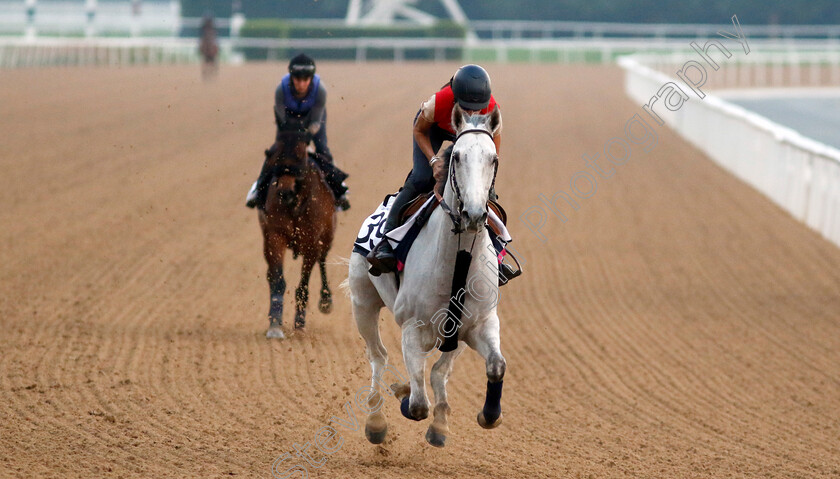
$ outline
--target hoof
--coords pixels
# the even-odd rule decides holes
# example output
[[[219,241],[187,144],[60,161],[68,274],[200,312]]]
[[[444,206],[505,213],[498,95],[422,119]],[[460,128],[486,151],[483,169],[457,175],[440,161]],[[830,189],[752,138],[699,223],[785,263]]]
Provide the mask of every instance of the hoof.
[[[410,385],[406,383],[395,383],[390,385],[390,388],[393,393],[394,397],[401,402],[404,398],[410,396]]]
[[[369,442],[373,444],[382,444],[385,440],[387,433],[387,425],[380,431],[375,431],[368,425],[366,425],[365,430],[365,435]]]
[[[446,436],[443,434],[435,431],[433,425],[429,427],[425,436],[426,441],[431,445],[435,447],[441,448],[445,446]]]
[[[324,314],[329,314],[332,310],[333,303],[332,302],[332,298],[328,297],[326,298],[322,298],[319,303],[319,311]]]
[[[400,409],[403,416],[408,419],[415,421],[420,421],[425,420],[428,416],[428,408],[423,409],[421,406],[412,411],[410,405],[410,396],[405,396],[401,401],[401,405]]]
[[[297,315],[296,315],[294,324],[294,328],[297,329],[302,329],[305,327],[306,323],[305,316]]]
[[[285,334],[280,326],[272,326],[267,330],[266,335],[266,339],[285,339]]]
[[[502,415],[500,414],[498,418],[492,423],[488,423],[484,415],[483,411],[479,411],[477,418],[477,421],[480,426],[485,429],[493,429],[500,425],[502,421]]]

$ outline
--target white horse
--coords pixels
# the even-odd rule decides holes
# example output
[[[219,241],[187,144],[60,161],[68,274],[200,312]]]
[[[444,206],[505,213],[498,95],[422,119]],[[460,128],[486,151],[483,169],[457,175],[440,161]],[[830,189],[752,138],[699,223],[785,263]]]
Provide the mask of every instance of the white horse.
[[[365,430],[368,440],[376,445],[383,442],[387,432],[387,423],[381,409],[380,388],[400,399],[403,416],[419,421],[429,417],[429,403],[425,387],[425,361],[446,338],[456,332],[460,341],[455,350],[443,353],[432,368],[430,379],[435,401],[434,418],[425,437],[432,446],[443,447],[449,430],[446,419],[451,410],[447,402],[446,384],[455,360],[464,349],[464,342],[485,358],[488,382],[485,406],[478,414],[478,423],[488,430],[501,423],[500,399],[506,364],[500,350],[499,320],[496,309],[498,301],[498,266],[491,241],[485,226],[489,191],[495,180],[498,158],[492,138],[501,126],[501,116],[498,108],[488,115],[467,116],[457,105],[452,114],[452,124],[457,133],[449,167],[449,179],[444,190],[442,207],[435,210],[413,244],[406,261],[399,288],[395,276],[390,274],[373,277],[368,272],[369,264],[360,253],[352,253],[348,278],[354,315],[360,334],[364,338],[372,371],[370,407]],[[384,306],[391,310],[401,330],[403,356],[410,383],[383,387],[382,376],[386,369],[394,371],[387,363],[388,357],[379,333],[379,311]],[[460,320],[447,315],[458,249],[471,251],[475,257],[470,264],[465,288],[457,298],[463,306]]]

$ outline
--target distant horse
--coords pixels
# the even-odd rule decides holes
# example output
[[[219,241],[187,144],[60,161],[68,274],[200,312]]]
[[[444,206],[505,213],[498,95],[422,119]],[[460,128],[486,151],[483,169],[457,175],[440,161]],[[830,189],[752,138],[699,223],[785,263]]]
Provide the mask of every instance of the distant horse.
[[[502,126],[498,108],[488,115],[467,116],[457,105],[452,114],[452,122],[457,134],[449,166],[449,178],[443,190],[441,207],[434,210],[409,251],[400,282],[388,274],[374,277],[368,273],[369,265],[364,256],[356,252],[351,255],[348,283],[350,288],[353,313],[360,333],[365,341],[372,370],[372,382],[368,405],[373,412],[367,418],[365,432],[370,443],[379,444],[385,440],[387,425],[381,406],[381,390],[392,393],[383,383],[383,371],[393,368],[387,365],[387,352],[379,337],[379,311],[384,306],[391,310],[401,330],[403,359],[409,376],[409,384],[392,385],[393,392],[401,402],[401,413],[409,419],[422,420],[430,414],[425,385],[426,358],[439,346],[443,352],[431,370],[430,381],[435,397],[434,418],[425,437],[432,446],[442,447],[449,431],[447,416],[451,413],[447,399],[446,386],[455,359],[464,349],[464,343],[476,350],[485,360],[488,383],[484,407],[478,414],[479,425],[490,430],[502,422],[500,401],[506,362],[500,351],[499,319],[496,309],[498,298],[498,264],[494,255],[477,259],[481,252],[494,251],[485,223],[490,189],[494,184],[498,159],[492,136]],[[451,317],[453,298],[461,310],[460,319]],[[466,286],[453,296],[456,274]],[[472,257],[466,252],[475,253],[476,261],[460,259]],[[459,341],[446,341],[454,335]]]
[[[270,290],[269,328],[266,333],[267,338],[285,338],[282,327],[283,298],[286,287],[283,271],[283,260],[286,248],[291,249],[295,257],[302,256],[303,260],[300,283],[295,292],[295,329],[304,328],[308,299],[310,274],[317,260],[321,273],[321,284],[319,310],[323,313],[329,313],[332,308],[332,300],[326,273],[325,261],[332,244],[337,223],[333,195],[324,181],[322,174],[306,151],[311,135],[293,123],[282,127],[275,145],[275,153],[267,160],[274,173],[269,186],[264,210],[259,210],[259,220],[264,240],[264,255],[268,265],[267,278]]]
[[[201,35],[199,47],[199,52],[202,58],[202,77],[206,79],[215,75],[218,71],[217,58],[219,50],[215,26],[211,17],[204,17],[201,27]]]

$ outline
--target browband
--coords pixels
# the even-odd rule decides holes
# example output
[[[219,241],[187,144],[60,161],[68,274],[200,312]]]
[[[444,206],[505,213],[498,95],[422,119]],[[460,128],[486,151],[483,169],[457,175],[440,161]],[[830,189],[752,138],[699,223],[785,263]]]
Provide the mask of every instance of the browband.
[[[459,138],[465,134],[470,133],[482,133],[487,135],[491,137],[491,139],[493,138],[493,134],[487,130],[486,129],[478,128],[473,128],[465,130],[462,131],[456,136],[455,141],[456,143]]]

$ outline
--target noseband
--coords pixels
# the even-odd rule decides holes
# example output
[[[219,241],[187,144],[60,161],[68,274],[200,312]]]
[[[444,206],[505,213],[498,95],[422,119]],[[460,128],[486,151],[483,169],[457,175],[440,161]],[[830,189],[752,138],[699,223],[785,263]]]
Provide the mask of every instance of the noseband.
[[[452,233],[459,234],[465,231],[461,221],[462,219],[462,211],[463,203],[454,167],[450,164],[449,173],[449,180],[452,184],[456,195],[457,207],[457,212],[450,207],[441,196],[440,203],[441,208],[447,213],[453,223]],[[493,140],[493,134],[485,129],[477,128],[472,128],[460,132],[455,139],[455,145],[463,135],[470,133],[478,133],[487,135]],[[498,168],[498,156],[494,160],[494,168],[493,179],[491,185],[491,190],[494,186]],[[451,161],[457,161],[453,157]]]

